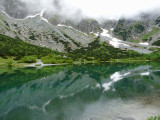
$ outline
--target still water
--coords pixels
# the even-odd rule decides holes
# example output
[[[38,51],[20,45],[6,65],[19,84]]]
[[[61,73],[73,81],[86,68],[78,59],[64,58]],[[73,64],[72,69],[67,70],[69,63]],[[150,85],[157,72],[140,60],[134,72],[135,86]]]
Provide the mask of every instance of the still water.
[[[109,64],[89,65],[58,66],[38,68],[23,68],[19,69],[13,68],[0,68],[0,120],[145,120],[151,116],[158,115],[160,112],[160,63],[140,63],[124,64],[120,63],[112,64],[107,63]]]

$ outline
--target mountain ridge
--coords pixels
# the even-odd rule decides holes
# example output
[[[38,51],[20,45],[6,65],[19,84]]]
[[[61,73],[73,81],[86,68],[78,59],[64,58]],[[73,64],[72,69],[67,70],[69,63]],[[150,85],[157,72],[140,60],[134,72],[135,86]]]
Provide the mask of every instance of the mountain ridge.
[[[105,42],[108,43],[116,48],[118,48],[117,47],[122,49],[133,50],[142,53],[151,53],[153,49],[151,48],[160,48],[151,44],[151,45],[146,41],[139,40],[139,43],[135,43],[131,41],[127,40],[127,41],[119,39],[119,35],[115,35],[116,28],[121,20],[117,21],[113,21],[110,23],[108,23],[109,28],[105,29],[105,26],[108,24],[105,25],[99,24],[96,20],[90,19],[83,20],[82,25],[81,22],[76,26],[75,25],[70,22],[72,21],[63,24],[53,25],[50,21],[43,17],[44,11],[44,10],[40,13],[36,14],[32,16],[29,16],[23,19],[15,19],[11,17],[4,12],[0,12],[0,33],[7,36],[14,38],[19,38],[24,41],[38,46],[50,48],[50,49],[59,51],[60,52],[69,52],[72,50],[78,49],[82,47],[87,47],[89,43],[93,42],[94,41],[96,37],[100,36],[101,40],[101,42]],[[136,28],[137,30],[141,30],[142,25],[139,22],[135,24],[134,20],[131,24],[130,21],[124,24],[129,24]],[[156,38],[158,38],[159,34],[156,36],[152,38],[154,38],[153,43],[157,41]],[[81,28],[77,28],[77,26],[81,26]],[[67,25],[71,25],[72,26],[67,26]],[[157,23],[158,25],[158,21],[157,19]],[[134,24],[136,25],[131,25]],[[103,29],[102,26],[104,27]]]

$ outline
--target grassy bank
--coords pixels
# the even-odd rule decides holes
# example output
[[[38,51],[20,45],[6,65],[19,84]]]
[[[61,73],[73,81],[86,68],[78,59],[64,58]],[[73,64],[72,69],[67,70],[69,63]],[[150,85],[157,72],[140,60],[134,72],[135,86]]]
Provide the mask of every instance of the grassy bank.
[[[27,64],[25,63],[19,63],[19,62],[15,60],[11,57],[5,59],[1,57],[0,58],[0,67],[23,67]]]
[[[37,58],[38,59],[42,59],[40,60],[45,64],[62,64],[66,63],[69,64],[84,64],[93,63],[114,62],[137,62],[156,61],[160,61],[160,51],[149,54],[141,54],[137,52],[129,50],[124,50],[117,48],[115,48],[104,42],[100,42],[100,37],[97,37],[93,42],[88,45],[88,47],[84,47],[79,49],[73,50],[68,53],[62,53],[51,50],[47,48],[36,46],[22,41],[18,39],[14,39],[3,35],[0,35],[0,66],[5,66],[9,67],[16,66],[23,66],[26,64],[35,63]]]

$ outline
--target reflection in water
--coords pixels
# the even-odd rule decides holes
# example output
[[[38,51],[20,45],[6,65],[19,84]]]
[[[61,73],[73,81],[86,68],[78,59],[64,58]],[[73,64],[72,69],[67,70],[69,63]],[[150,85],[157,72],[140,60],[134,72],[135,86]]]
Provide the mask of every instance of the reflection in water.
[[[0,70],[0,120],[67,120],[88,120],[92,119],[109,120],[140,120],[144,119],[149,116],[155,115],[160,113],[160,105],[159,101],[160,85],[160,66],[156,63],[150,63],[146,64],[111,64],[93,65],[71,66],[63,66],[45,67],[41,69],[31,68],[20,69],[14,70]]]

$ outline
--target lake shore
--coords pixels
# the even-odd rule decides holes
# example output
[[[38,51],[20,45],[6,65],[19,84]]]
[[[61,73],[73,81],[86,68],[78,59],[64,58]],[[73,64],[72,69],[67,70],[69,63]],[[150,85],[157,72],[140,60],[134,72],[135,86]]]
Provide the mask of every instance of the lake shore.
[[[146,62],[160,62],[158,61],[149,60],[145,60],[141,59],[143,60],[137,59],[138,60],[129,58],[127,59],[111,59],[107,61],[100,61],[96,60],[86,61],[75,61],[72,63],[65,63],[49,64],[45,64],[39,59],[36,60],[36,63],[19,63],[19,62],[12,59],[13,58],[9,58],[7,59],[0,59],[0,67],[19,67],[17,68],[26,67],[39,67],[39,68],[47,66],[54,66],[67,65],[71,65],[86,64],[93,64],[108,63],[130,63],[141,62],[145,63]]]

